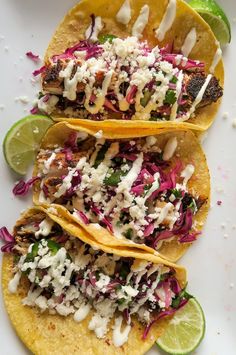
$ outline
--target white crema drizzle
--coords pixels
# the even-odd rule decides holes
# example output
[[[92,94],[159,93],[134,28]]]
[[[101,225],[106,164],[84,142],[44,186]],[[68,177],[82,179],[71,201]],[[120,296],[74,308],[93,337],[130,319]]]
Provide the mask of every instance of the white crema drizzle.
[[[213,75],[214,72],[216,67],[220,61],[222,57],[222,50],[221,50],[219,42],[217,42],[217,49],[213,58],[213,60],[211,66],[209,70]]]
[[[186,57],[188,57],[195,45],[197,40],[197,35],[196,28],[192,28],[189,33],[188,33],[186,37],[183,45],[181,49],[182,54]]]
[[[116,20],[121,23],[125,25],[127,25],[129,22],[131,18],[131,11],[130,2],[129,0],[125,0],[123,4],[119,10],[116,16]]]
[[[158,29],[157,29],[155,33],[156,37],[160,42],[164,40],[166,32],[170,29],[173,24],[174,21],[176,16],[176,0],[169,0],[169,2],[166,11]]]

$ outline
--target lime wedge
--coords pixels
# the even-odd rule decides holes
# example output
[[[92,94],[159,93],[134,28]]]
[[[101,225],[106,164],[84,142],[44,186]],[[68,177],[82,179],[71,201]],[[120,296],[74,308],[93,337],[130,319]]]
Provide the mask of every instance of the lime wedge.
[[[6,161],[11,168],[17,173],[21,175],[25,175],[29,167],[35,158],[40,144],[41,140],[49,126],[50,126],[54,123],[49,117],[40,115],[30,115],[15,123],[6,134],[3,144],[3,150]]]
[[[164,334],[158,339],[157,344],[160,348],[170,354],[176,355],[178,354],[185,355],[190,353],[195,350],[200,343],[204,336],[205,330],[205,319],[204,314],[201,307],[195,298],[191,298],[185,306],[178,311],[176,313],[170,322]]]
[[[208,23],[215,35],[218,41],[223,45],[228,44],[231,40],[231,28],[230,23],[225,13],[221,7],[213,0],[191,0],[188,4],[200,14],[204,20]]]

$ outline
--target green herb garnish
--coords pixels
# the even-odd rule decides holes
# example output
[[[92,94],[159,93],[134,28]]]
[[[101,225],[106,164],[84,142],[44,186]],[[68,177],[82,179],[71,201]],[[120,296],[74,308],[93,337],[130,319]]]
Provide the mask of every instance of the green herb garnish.
[[[140,102],[143,107],[147,107],[146,106],[151,98],[151,97],[153,93],[153,91],[149,91],[147,89],[144,93],[144,95],[141,99]]]
[[[104,159],[106,151],[107,153],[108,148],[108,144],[106,143],[105,143],[98,152],[97,155],[95,162],[93,167],[96,168],[100,165],[100,164]]]
[[[166,104],[173,105],[176,101],[176,96],[175,91],[171,90],[168,90],[165,97],[164,104]]]
[[[132,228],[127,229],[124,233],[123,233],[126,238],[128,239],[132,239],[133,233],[133,232]]]
[[[178,308],[182,299],[184,298],[188,300],[192,298],[193,298],[193,296],[189,294],[186,290],[187,285],[179,294],[176,298],[173,299],[171,306],[174,308]]]
[[[98,38],[98,40],[100,44],[104,44],[106,42],[112,43],[113,39],[117,38],[117,36],[110,34],[103,34],[105,35],[100,35]]]
[[[179,79],[175,76],[174,75],[170,81],[171,83],[176,84],[178,80]]]
[[[182,191],[178,189],[172,189],[171,192],[175,197],[176,199],[180,199],[182,196]]]
[[[117,302],[120,306],[121,305],[125,302],[125,298],[120,298],[122,299],[118,299]]]
[[[105,177],[104,182],[105,185],[108,186],[117,186],[121,180],[121,177],[124,176],[124,172],[122,170],[118,170],[114,172],[109,175],[111,176]],[[109,174],[109,171],[108,172]]]

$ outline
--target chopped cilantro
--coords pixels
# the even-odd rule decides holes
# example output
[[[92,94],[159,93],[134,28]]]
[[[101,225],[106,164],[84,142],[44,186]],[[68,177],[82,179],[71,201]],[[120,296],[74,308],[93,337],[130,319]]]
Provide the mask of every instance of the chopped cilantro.
[[[182,196],[182,191],[178,189],[172,189],[171,192],[177,199],[180,199]]]
[[[103,34],[105,35],[100,35],[98,38],[99,43],[102,44],[103,44],[108,41],[110,43],[112,43],[113,39],[117,38],[117,36],[110,34]]]
[[[147,107],[146,106],[151,98],[151,97],[153,93],[153,91],[149,91],[147,89],[144,93],[144,95],[141,99],[140,102],[143,107]]]
[[[197,206],[194,198],[192,198],[192,202],[190,203],[188,207],[192,210],[193,213],[197,211]]]
[[[124,264],[123,266],[122,264],[122,267],[119,273],[119,274],[122,279],[126,279],[128,274],[129,274],[130,270],[128,265]]]
[[[178,80],[179,79],[175,76],[174,75],[170,81],[171,83],[176,84]]]
[[[96,168],[100,165],[100,163],[104,160],[105,154],[108,148],[108,144],[106,142],[101,148],[97,154],[97,156],[93,167]]]
[[[132,228],[127,229],[124,233],[123,233],[126,238],[128,239],[132,239],[133,232]]]
[[[122,299],[118,299],[117,302],[120,306],[121,305],[125,302],[125,298],[120,298]]]
[[[184,288],[179,294],[178,296],[173,299],[171,306],[174,308],[178,308],[180,304],[180,303],[183,298],[188,300],[192,298],[193,298],[193,296],[189,294],[186,290],[186,288]]]
[[[44,95],[41,91],[38,93],[38,99],[41,99]]]
[[[48,239],[50,240],[47,240],[47,245],[49,249],[50,250],[52,255],[55,255],[61,247],[60,245],[52,240]]]
[[[31,252],[26,255],[25,262],[29,262],[33,261],[36,256],[38,255],[39,243],[40,242],[35,242],[37,243],[34,243],[32,247]]]
[[[105,177],[104,182],[105,185],[108,186],[117,186],[121,180],[121,177],[126,175],[128,173],[121,170],[118,170],[114,172],[110,175],[111,176]]]
[[[171,90],[168,90],[165,97],[164,104],[166,104],[173,105],[176,101],[176,96],[175,91]]]
[[[122,222],[121,221],[117,221],[116,224],[116,226],[120,228],[122,226]]]

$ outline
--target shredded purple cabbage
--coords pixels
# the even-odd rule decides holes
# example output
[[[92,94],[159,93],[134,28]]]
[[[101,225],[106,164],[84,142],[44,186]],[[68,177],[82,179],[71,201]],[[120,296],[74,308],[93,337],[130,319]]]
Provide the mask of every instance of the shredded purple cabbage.
[[[67,59],[69,58],[74,59],[76,58],[74,54],[76,52],[82,51],[86,51],[87,52],[86,59],[88,59],[92,57],[96,57],[103,52],[103,48],[96,43],[93,43],[88,40],[83,40],[85,41],[81,41],[73,46],[66,49],[64,53],[57,55],[55,55],[51,58],[54,63],[60,59]]]
[[[37,76],[41,74],[46,70],[46,66],[45,65],[41,67],[42,68],[36,69],[33,73],[32,72],[33,76]]]
[[[30,111],[31,114],[34,115],[38,113],[38,107],[33,107]]]
[[[33,51],[30,51],[26,53],[26,55],[27,57],[35,62],[38,62],[39,60],[39,55],[36,55],[31,52]]]
[[[127,94],[126,99],[127,102],[131,104],[134,102],[134,99],[138,89],[137,86],[133,85],[132,86]]]
[[[156,248],[156,247],[159,241],[163,240],[168,239],[174,235],[175,234],[171,231],[167,230],[163,230],[163,231],[157,233],[157,237],[155,239],[152,243],[152,246],[155,250]]]
[[[84,224],[88,225],[89,224],[89,220],[87,216],[86,216],[84,212],[77,210],[76,212],[79,216],[83,222]]]
[[[165,317],[172,315],[178,310],[183,307],[188,303],[188,299],[182,299],[179,304],[178,308],[172,308],[168,310],[161,311],[157,316],[157,317],[150,322],[146,327],[143,334],[142,339],[144,340],[146,339],[151,328],[154,323],[159,320]]]
[[[76,152],[78,150],[77,141],[77,134],[76,132],[72,132],[69,136],[67,140],[64,144],[65,148],[70,148],[72,152]]]
[[[191,232],[193,233],[188,233],[185,235],[179,238],[178,241],[181,243],[189,243],[193,242],[198,238],[196,237],[202,233],[200,232]]]
[[[40,180],[40,178],[38,177],[34,177],[32,178],[26,182],[24,180],[20,180],[14,187],[12,191],[15,196],[23,196],[27,194],[30,188],[36,181]]]
[[[184,235],[189,232],[189,231],[192,227],[193,221],[193,213],[191,209],[189,207],[186,211],[181,214],[179,218],[176,222],[173,228],[173,234],[178,235],[184,234]]]
[[[106,98],[105,101],[104,106],[108,109],[114,112],[119,113],[120,111],[115,108],[115,107],[110,100]]]
[[[12,250],[15,244],[15,239],[13,235],[11,234],[10,233],[6,227],[5,226],[1,228],[0,229],[0,240],[1,240],[6,243],[1,247],[1,251],[7,253],[12,252]]]
[[[164,60],[170,63],[175,67],[176,67],[180,70],[200,70],[200,71],[204,70],[204,66],[205,66],[203,62],[196,61],[191,59],[187,59],[182,56],[183,57],[179,60],[178,56],[180,56],[179,54],[167,53],[163,53],[162,56],[162,60]]]
[[[173,292],[177,295],[181,292],[182,289],[181,288],[176,278],[171,278],[170,281],[170,287]]]

